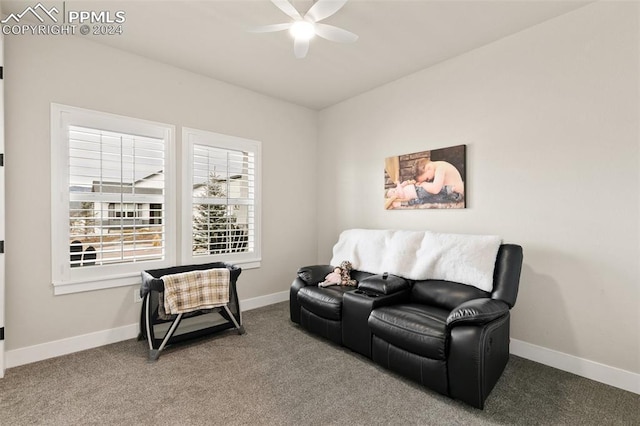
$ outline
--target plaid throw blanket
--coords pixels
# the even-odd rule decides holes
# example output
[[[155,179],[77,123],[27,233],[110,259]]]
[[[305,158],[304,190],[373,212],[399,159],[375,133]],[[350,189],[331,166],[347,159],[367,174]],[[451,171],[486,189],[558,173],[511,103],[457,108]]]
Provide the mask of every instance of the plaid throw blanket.
[[[164,283],[164,307],[167,314],[173,314],[186,313],[198,310],[211,308],[226,305],[229,301],[229,290],[230,276],[228,268],[215,268],[217,269],[201,270],[169,275],[161,277]]]

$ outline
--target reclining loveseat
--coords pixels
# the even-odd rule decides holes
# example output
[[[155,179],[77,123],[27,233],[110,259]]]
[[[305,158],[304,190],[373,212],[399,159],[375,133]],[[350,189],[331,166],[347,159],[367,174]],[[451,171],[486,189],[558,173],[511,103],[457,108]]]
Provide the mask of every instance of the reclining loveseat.
[[[472,236],[412,231],[350,230],[343,232],[333,251],[332,265],[337,265],[346,259],[353,263],[351,278],[359,281],[357,286],[318,286],[335,267],[331,265],[314,265],[300,268],[290,288],[290,316],[292,321],[309,331],[363,355],[378,364],[438,392],[481,409],[508,362],[510,310],[516,302],[523,256],[521,246],[503,243],[497,236]]]

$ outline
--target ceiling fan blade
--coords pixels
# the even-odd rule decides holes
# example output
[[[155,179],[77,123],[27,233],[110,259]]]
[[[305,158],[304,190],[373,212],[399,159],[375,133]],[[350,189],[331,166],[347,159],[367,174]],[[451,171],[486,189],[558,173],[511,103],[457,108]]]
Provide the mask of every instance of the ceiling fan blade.
[[[321,37],[331,41],[345,43],[352,43],[358,40],[358,35],[343,29],[330,25],[318,23],[315,27],[316,34]]]
[[[302,18],[300,14],[290,2],[286,0],[271,0],[273,4],[277,6],[279,9],[292,18],[296,20],[301,20]]]
[[[292,23],[284,23],[282,24],[275,24],[257,27],[248,30],[249,32],[256,33],[275,32],[280,31],[287,30],[291,28]]]
[[[307,54],[309,49],[309,40],[307,39],[296,38],[294,41],[294,53],[296,58],[300,59],[306,57]]]
[[[327,18],[335,13],[344,6],[347,0],[318,0],[309,10],[305,15],[305,18],[309,17],[314,21],[312,22],[317,22]]]

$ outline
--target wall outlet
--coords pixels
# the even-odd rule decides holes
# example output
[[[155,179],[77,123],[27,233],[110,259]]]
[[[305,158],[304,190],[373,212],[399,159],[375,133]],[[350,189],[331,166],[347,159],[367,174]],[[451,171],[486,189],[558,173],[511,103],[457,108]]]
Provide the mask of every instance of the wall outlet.
[[[138,288],[134,288],[134,303],[140,303],[142,302],[142,298],[140,296],[140,289]]]

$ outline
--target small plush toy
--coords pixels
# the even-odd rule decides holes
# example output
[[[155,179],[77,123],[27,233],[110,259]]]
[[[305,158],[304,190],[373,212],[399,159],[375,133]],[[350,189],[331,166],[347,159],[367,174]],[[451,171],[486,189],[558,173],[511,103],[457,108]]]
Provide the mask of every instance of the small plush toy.
[[[333,272],[330,273],[325,276],[325,281],[318,283],[318,287],[327,287],[332,285],[349,286],[356,286],[358,281],[351,279],[350,275],[352,268],[352,264],[348,261],[342,261],[339,267],[334,268]]]
[[[339,268],[341,271],[340,273],[341,277],[341,281],[340,285],[349,286],[356,286],[358,281],[351,279],[350,273],[353,268],[351,262],[347,261],[342,261]]]
[[[321,287],[325,287],[333,285],[341,285],[342,279],[342,270],[340,267],[336,267],[331,273],[327,274],[324,281],[319,283],[318,286]]]

